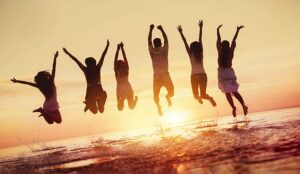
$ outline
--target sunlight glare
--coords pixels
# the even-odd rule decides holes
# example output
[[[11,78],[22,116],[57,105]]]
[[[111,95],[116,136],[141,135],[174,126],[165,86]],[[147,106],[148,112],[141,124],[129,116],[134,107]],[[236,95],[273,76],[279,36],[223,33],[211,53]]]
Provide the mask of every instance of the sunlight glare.
[[[170,126],[175,126],[183,123],[187,121],[188,113],[183,111],[170,111],[166,113],[165,114],[162,118],[161,121],[163,125]]]

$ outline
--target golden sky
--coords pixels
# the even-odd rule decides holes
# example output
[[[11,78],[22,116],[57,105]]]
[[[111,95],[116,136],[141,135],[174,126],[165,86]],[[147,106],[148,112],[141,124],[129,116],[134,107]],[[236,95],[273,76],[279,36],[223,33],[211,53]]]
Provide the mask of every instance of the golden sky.
[[[248,1],[228,0],[224,1],[178,0],[167,1],[155,0],[149,1],[129,0],[125,1],[109,0],[53,0],[49,1],[31,0],[0,0],[0,131],[1,147],[47,140],[145,127],[157,125],[158,116],[152,97],[152,66],[147,47],[147,37],[150,24],[163,25],[169,39],[169,70],[175,86],[174,106],[170,109],[166,107],[166,101],[161,99],[164,112],[181,112],[188,113],[187,120],[191,120],[215,117],[217,111],[207,102],[202,105],[193,100],[190,84],[190,63],[176,27],[180,23],[189,43],[198,39],[198,28],[197,23],[200,18],[204,20],[203,38],[204,50],[204,63],[208,78],[208,93],[214,97],[217,103],[219,112],[223,115],[229,115],[231,111],[223,93],[217,88],[217,53],[215,45],[216,39],[216,28],[219,24],[223,24],[221,31],[222,39],[232,40],[237,25],[245,25],[238,38],[233,65],[240,85],[240,91],[249,107],[251,112],[262,110],[294,106],[299,106],[300,90],[300,12],[300,1],[296,0],[254,0]],[[83,62],[86,57],[93,56],[98,60],[106,44],[106,38],[111,42],[102,70],[102,80],[103,88],[109,93],[104,114],[93,115],[89,113],[83,113],[85,90],[86,86],[83,74],[74,62],[62,52],[62,47],[66,47]],[[59,125],[48,125],[42,118],[30,112],[36,108],[42,106],[44,99],[38,90],[23,85],[10,83],[9,79],[13,77],[20,79],[32,81],[36,73],[41,70],[51,70],[53,58],[56,49],[60,52],[58,59],[56,81],[61,112],[63,117],[63,122]],[[126,51],[130,66],[130,80],[135,92],[140,99],[134,111],[126,109],[120,113],[117,109],[115,93],[116,84],[113,71],[113,60],[117,44],[120,40],[124,42]],[[153,37],[162,36],[155,28]],[[240,108],[236,100],[236,105]]]

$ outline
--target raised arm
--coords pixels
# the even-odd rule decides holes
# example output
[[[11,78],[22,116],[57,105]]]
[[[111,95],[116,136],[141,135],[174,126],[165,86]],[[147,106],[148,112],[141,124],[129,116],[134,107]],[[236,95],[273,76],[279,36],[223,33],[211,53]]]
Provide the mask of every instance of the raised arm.
[[[164,45],[167,44],[168,46],[168,39],[166,34],[161,25],[157,26],[157,27],[162,33],[164,40]]]
[[[199,42],[201,46],[201,47],[203,51],[202,38],[202,34],[203,22],[201,19],[198,24],[200,29],[199,30]]]
[[[34,83],[20,80],[15,80],[17,79],[13,78],[10,80],[14,83],[18,83],[28,85],[33,87],[37,87],[38,86]]]
[[[126,55],[124,48],[124,45],[122,41],[120,44],[120,46],[121,48],[124,61],[127,67],[128,69],[129,67]]]
[[[114,65],[114,69],[116,72],[117,64],[118,56],[120,48],[120,44],[118,44],[117,47],[116,53],[115,54]]]
[[[150,26],[148,37],[148,46],[149,48],[153,48],[152,41],[152,34],[154,26],[152,23]]]
[[[63,51],[73,60],[74,60],[82,71],[86,71],[85,70],[86,67],[74,56],[65,48],[63,48]]]
[[[240,29],[244,28],[244,26],[242,25],[241,26],[237,26],[237,29],[233,39],[232,42],[233,44],[236,40]]]
[[[190,54],[190,50],[188,44],[184,35],[183,32],[181,25],[180,24],[177,28],[180,34],[185,46],[187,53]]]
[[[56,53],[55,53],[53,62],[52,73],[51,75],[53,80],[54,80],[56,71],[56,61],[59,54],[57,50]]]
[[[105,56],[107,52],[109,45],[110,44],[108,39],[107,38],[107,43],[105,48],[98,63],[97,66],[97,67],[101,68],[103,64]]]
[[[219,29],[222,27],[222,24],[218,26],[217,31],[217,44],[221,44],[221,37]]]

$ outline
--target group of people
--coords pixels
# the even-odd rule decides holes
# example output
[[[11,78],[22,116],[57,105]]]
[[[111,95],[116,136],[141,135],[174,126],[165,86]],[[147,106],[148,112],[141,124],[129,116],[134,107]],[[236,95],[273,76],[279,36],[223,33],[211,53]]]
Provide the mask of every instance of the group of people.
[[[160,38],[156,38],[152,40],[152,34],[154,27],[151,23],[148,38],[148,47],[152,63],[154,73],[153,78],[153,89],[154,99],[159,115],[163,115],[159,100],[160,90],[164,86],[167,90],[166,98],[169,107],[173,104],[171,99],[174,95],[174,86],[168,70],[168,51],[169,45],[168,38],[162,26],[157,26],[157,29],[161,31],[164,41],[163,45]],[[248,112],[248,107],[246,106],[242,97],[238,91],[239,85],[237,82],[235,73],[232,67],[232,62],[236,45],[236,39],[239,32],[244,26],[238,26],[234,37],[231,44],[226,40],[222,41],[219,30],[222,26],[221,24],[217,29],[218,72],[219,88],[225,95],[232,109],[232,115],[236,117],[236,108],[233,101],[232,94],[241,103],[245,116]],[[84,111],[90,110],[95,115],[98,111],[103,114],[107,97],[107,93],[103,88],[101,82],[101,69],[104,59],[109,47],[108,39],[106,46],[98,63],[92,56],[85,59],[85,65],[83,64],[64,47],[63,50],[79,67],[83,72],[85,76],[87,85],[85,100],[84,102],[85,106]],[[206,93],[207,83],[207,76],[203,64],[204,57],[203,52],[202,36],[203,20],[198,22],[199,28],[199,40],[193,42],[189,45],[183,33],[183,28],[179,25],[177,28],[183,41],[191,63],[191,85],[194,98],[200,103],[203,103],[202,99],[207,100],[215,107],[216,105],[215,99]],[[48,71],[42,71],[38,72],[34,79],[34,83],[15,79],[11,79],[11,82],[25,84],[39,89],[46,99],[42,107],[32,111],[37,112],[50,124],[54,123],[61,123],[62,119],[60,114],[55,83],[56,62],[58,55],[58,50],[54,56],[53,66],[51,75]],[[114,61],[114,70],[117,83],[116,95],[117,97],[117,107],[119,111],[123,110],[125,100],[127,100],[129,109],[134,109],[137,103],[138,99],[134,94],[131,84],[128,80],[129,72],[129,66],[125,51],[123,41],[117,45]],[[120,49],[122,53],[123,60],[118,59]]]

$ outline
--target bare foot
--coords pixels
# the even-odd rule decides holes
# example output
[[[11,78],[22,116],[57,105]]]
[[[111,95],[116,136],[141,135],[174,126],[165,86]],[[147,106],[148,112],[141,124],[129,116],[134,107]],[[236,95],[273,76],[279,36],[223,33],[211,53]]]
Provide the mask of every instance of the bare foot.
[[[172,106],[172,102],[170,97],[167,95],[166,96],[166,97],[168,104],[169,107]]]
[[[161,109],[161,106],[157,106],[158,112],[160,116],[163,116],[163,113]]]
[[[83,101],[84,104],[86,105],[84,109],[84,111],[85,113],[88,109],[86,102],[87,101]]]
[[[203,104],[202,98],[200,97],[199,96],[198,101],[200,104]]]
[[[236,116],[236,107],[234,107],[232,111],[232,114],[235,118]]]
[[[214,108],[215,106],[216,108],[216,103],[212,97],[210,97],[209,100]]]
[[[245,105],[243,105],[243,109],[245,117],[248,113],[248,107]]]
[[[40,114],[43,110],[41,107],[32,111],[35,112],[40,112]]]

